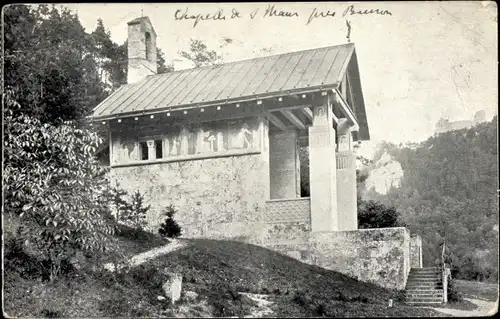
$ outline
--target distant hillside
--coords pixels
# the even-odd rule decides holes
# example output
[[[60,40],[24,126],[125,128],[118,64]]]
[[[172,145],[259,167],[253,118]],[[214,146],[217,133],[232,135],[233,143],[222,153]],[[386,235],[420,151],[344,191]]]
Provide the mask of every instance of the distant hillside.
[[[460,277],[470,279],[479,279],[496,278],[498,271],[498,172],[497,115],[491,121],[478,124],[471,128],[441,133],[413,147],[399,146],[386,142],[375,156],[375,164],[385,152],[401,165],[404,174],[398,188],[393,187],[386,195],[378,193],[373,189],[365,191],[363,195],[364,199],[373,199],[396,207],[411,231],[421,234],[424,238],[424,262],[431,265],[438,256],[438,246],[446,238],[447,243],[451,246],[454,257],[454,274]]]

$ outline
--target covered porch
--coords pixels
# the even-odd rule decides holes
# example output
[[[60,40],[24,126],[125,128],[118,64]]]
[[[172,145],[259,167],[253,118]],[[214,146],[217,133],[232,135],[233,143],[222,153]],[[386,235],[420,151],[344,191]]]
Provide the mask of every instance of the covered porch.
[[[280,223],[305,222],[309,224],[312,231],[357,230],[356,166],[354,148],[354,144],[358,137],[360,125],[354,111],[353,102],[355,98],[346,73],[338,87],[313,93],[280,97],[273,103],[265,106],[265,116],[268,121],[270,188],[269,199],[266,203],[266,215],[264,219],[267,223]]]

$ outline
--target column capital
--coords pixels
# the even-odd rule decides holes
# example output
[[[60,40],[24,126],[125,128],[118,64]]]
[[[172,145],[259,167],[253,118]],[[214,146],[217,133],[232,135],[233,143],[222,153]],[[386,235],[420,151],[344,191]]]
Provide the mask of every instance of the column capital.
[[[329,104],[325,104],[323,105],[316,105],[312,106],[313,116],[312,122],[313,126],[332,126],[333,128],[333,115],[332,106]]]
[[[355,128],[355,125],[353,125],[345,118],[340,118],[338,124],[336,134],[337,132],[337,152],[348,152],[353,151],[353,147],[354,145],[352,136],[352,132]]]

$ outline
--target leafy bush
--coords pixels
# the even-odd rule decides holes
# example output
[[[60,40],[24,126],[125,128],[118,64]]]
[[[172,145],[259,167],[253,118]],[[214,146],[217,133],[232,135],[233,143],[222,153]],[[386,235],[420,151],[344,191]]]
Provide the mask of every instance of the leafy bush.
[[[97,251],[104,250],[108,239],[114,232],[113,222],[107,206],[109,198],[109,184],[106,176],[107,170],[99,165],[93,154],[102,141],[97,134],[76,127],[75,123],[65,122],[55,126],[21,114],[14,116],[12,110],[21,106],[12,99],[11,91],[7,90],[4,96],[5,105],[4,112],[4,214],[10,214],[19,217],[21,224],[17,237],[49,261],[52,280],[61,271],[61,263],[75,255],[78,250]]]
[[[399,215],[395,208],[390,206],[385,205],[371,200],[369,201],[363,201],[363,199],[358,207],[358,224],[359,228],[377,228],[394,227],[401,226],[397,219]]]
[[[462,297],[456,288],[454,280],[450,278],[448,282],[447,294],[448,302],[450,302],[454,303],[463,301],[463,299]]]
[[[165,220],[160,226],[159,231],[158,229],[159,234],[165,237],[169,238],[173,238],[181,236],[181,232],[182,232],[181,228],[178,224],[173,218],[174,216],[177,212],[174,206],[170,205],[166,207],[164,215],[166,215],[167,216]]]

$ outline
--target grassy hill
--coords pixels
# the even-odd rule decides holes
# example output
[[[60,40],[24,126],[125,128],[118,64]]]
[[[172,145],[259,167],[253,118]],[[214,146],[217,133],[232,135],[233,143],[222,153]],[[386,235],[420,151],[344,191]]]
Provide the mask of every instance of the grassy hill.
[[[62,276],[52,283],[43,280],[43,273],[37,265],[40,261],[22,251],[5,255],[4,293],[4,311],[10,316],[62,317],[149,316],[190,316],[217,317],[249,315],[257,305],[253,300],[238,293],[243,292],[267,294],[272,303],[273,316],[343,316],[429,316],[438,314],[430,310],[408,307],[396,302],[394,307],[387,308],[388,300],[397,297],[397,293],[369,284],[360,282],[335,272],[306,264],[264,248],[239,242],[208,240],[184,240],[188,246],[140,265],[125,273],[115,274],[99,270],[90,271],[90,267],[69,267]],[[195,291],[199,296],[194,300],[187,301],[184,297],[172,308],[156,297],[164,294],[161,287],[165,274],[180,271],[183,275],[183,291]],[[150,234],[122,231],[119,241],[119,248],[130,255],[166,243],[162,238]]]

